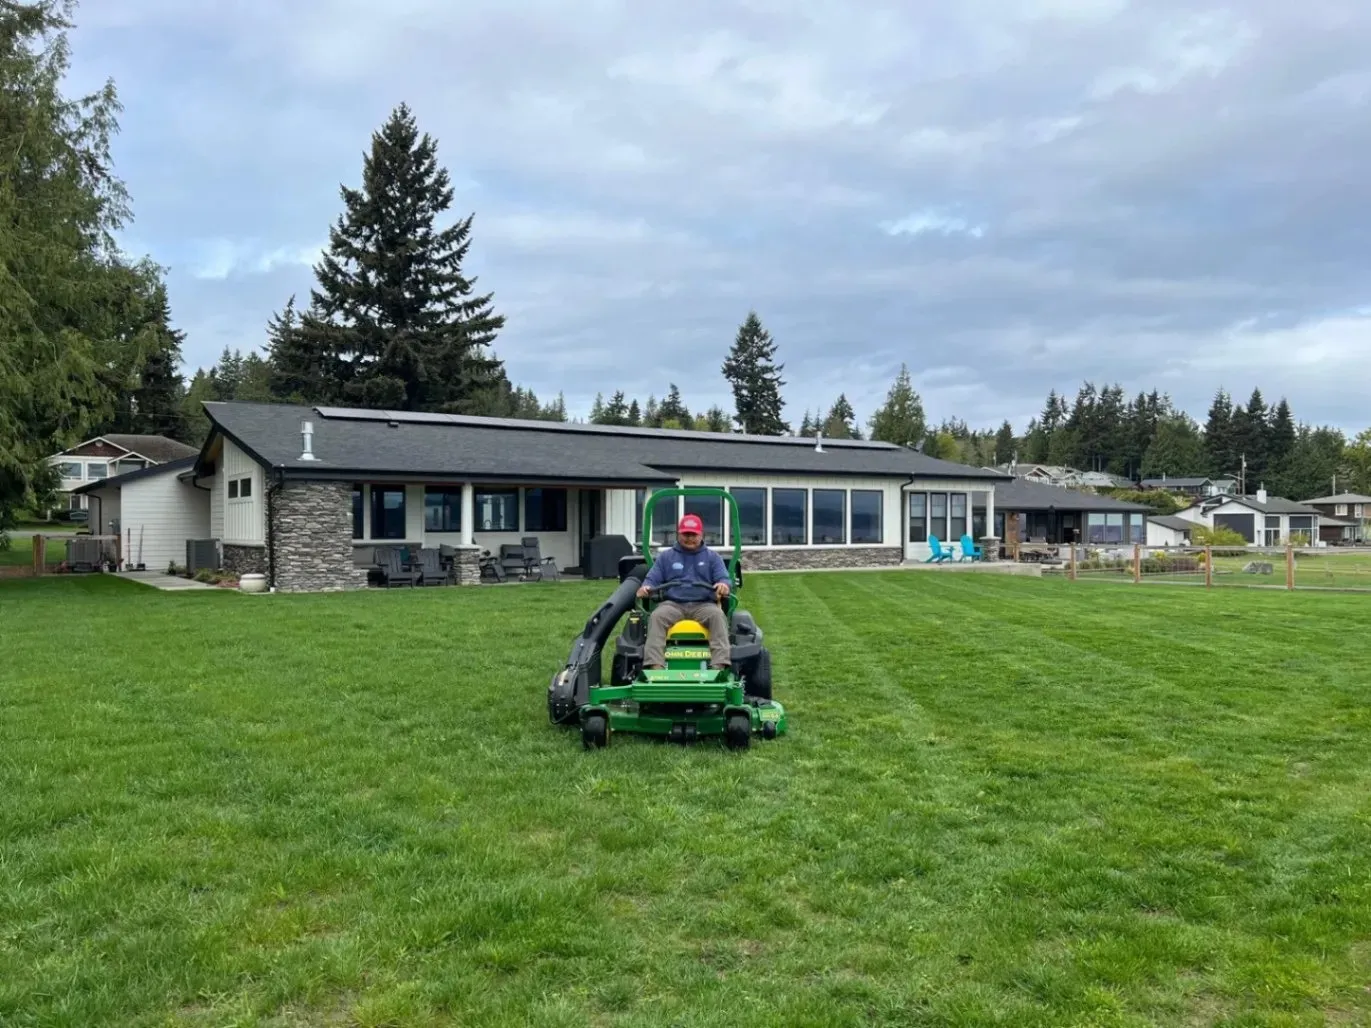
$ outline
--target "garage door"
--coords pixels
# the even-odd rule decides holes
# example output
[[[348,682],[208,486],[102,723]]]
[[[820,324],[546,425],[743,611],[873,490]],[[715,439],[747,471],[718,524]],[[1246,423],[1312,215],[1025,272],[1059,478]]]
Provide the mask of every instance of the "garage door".
[[[1255,542],[1255,514],[1216,514],[1213,519],[1216,528],[1221,527],[1226,527],[1238,533],[1250,544]]]

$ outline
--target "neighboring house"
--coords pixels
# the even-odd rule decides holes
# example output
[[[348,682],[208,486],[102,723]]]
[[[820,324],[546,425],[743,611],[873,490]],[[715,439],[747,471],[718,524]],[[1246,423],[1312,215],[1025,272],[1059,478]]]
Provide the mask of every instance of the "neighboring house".
[[[1371,520],[1371,497],[1352,493],[1345,493],[1302,501],[1305,505],[1320,510],[1320,541],[1328,543],[1345,545],[1355,543],[1359,544],[1368,541],[1368,524]]]
[[[1146,533],[1146,544],[1151,547],[1185,547],[1193,545],[1192,532],[1197,526],[1197,522],[1176,516],[1151,516],[1147,518]]]
[[[1320,513],[1318,509],[1279,497],[1271,497],[1261,488],[1254,496],[1215,496],[1207,497],[1178,512],[1176,516],[1212,527],[1227,527],[1241,535],[1248,545],[1268,547],[1283,546],[1293,538],[1306,537],[1311,544],[1320,541]]]
[[[646,492],[676,485],[726,487],[739,504],[746,567],[758,569],[833,566],[883,566],[928,555],[928,534],[954,540],[971,528],[973,495],[980,492],[993,522],[995,489],[1008,478],[997,473],[934,459],[904,447],[867,441],[754,436],[325,407],[206,402],[211,432],[197,459],[190,483],[210,495],[204,538],[220,540],[223,564],[236,572],[263,571],[278,591],[361,588],[374,549],[380,545],[453,546],[462,567],[474,570],[480,551],[538,536],[542,553],[566,569],[584,566],[592,540],[606,534],[637,542]],[[693,500],[658,506],[650,543],[668,543],[682,508],[702,515],[711,545],[730,546],[722,500]]]
[[[76,446],[48,458],[48,462],[58,467],[61,475],[58,507],[73,509],[87,509],[87,493],[77,491],[87,483],[102,481],[124,473],[196,455],[198,451],[193,447],[161,435],[123,434],[108,434],[87,440]]]
[[[1230,495],[1236,492],[1237,480],[1226,477],[1215,478],[1203,477],[1172,477],[1164,475],[1160,478],[1142,479],[1141,488],[1145,490],[1163,490],[1167,492],[1196,498],[1220,495]]]
[[[1079,488],[1130,488],[1133,483],[1121,477],[1099,471],[1088,471],[1078,473],[1073,485]]]
[[[1067,488],[1127,488],[1132,484],[1124,478],[1099,471],[1082,471],[1073,467],[1039,464],[1022,464],[1012,463],[1000,465],[993,470],[1036,484],[1057,486]]]
[[[193,478],[196,455],[192,455],[162,464],[155,464],[102,481],[90,482],[77,488],[74,494],[89,504],[91,532],[98,534],[115,535],[120,538],[120,556],[127,568],[140,563],[153,570],[165,570],[170,563],[186,564],[186,540],[208,538],[211,494],[205,489],[196,487]]]
[[[994,536],[1003,540],[1007,548],[1015,541],[1007,526],[1016,525],[1018,543],[1040,541],[1052,544],[1077,542],[1101,546],[1146,543],[1145,519],[1150,512],[1148,506],[1050,485],[1042,485],[1024,478],[995,485]]]

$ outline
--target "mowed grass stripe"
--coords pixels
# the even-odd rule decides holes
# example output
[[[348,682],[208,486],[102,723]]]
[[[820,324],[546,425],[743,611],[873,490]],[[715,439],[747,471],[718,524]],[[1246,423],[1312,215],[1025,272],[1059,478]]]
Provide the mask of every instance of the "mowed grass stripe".
[[[888,574],[752,576],[743,591],[776,654],[777,694],[794,714],[794,735],[740,754],[623,738],[595,755],[545,723],[543,688],[609,583],[309,597],[165,594],[102,579],[0,584],[10,673],[0,689],[0,1022],[20,1024],[1014,1024],[1317,1024],[1367,1015],[1368,840],[1364,772],[1370,752],[1359,703],[1367,658],[1345,646],[1369,621],[1361,599],[1174,590],[1194,599],[982,575]],[[79,649],[52,626],[76,622],[84,631]]]

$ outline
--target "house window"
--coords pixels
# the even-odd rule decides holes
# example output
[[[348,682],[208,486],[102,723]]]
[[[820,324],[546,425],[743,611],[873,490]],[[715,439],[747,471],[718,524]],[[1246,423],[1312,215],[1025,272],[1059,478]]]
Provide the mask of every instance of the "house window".
[[[813,536],[815,545],[840,545],[846,543],[846,494],[845,490],[815,489],[813,493]]]
[[[1265,527],[1263,545],[1273,547],[1280,545],[1281,529],[1281,518],[1277,515],[1266,515],[1264,522]]]
[[[352,487],[352,539],[363,539],[364,531],[364,509],[363,486],[355,483]]]
[[[742,545],[766,545],[766,511],[767,491],[763,488],[730,488],[738,507],[740,540]]]
[[[61,477],[65,479],[82,480],[83,476],[83,463],[75,461],[63,461],[57,465]]]
[[[851,494],[852,518],[852,543],[857,544],[883,544],[883,518],[884,494],[877,490],[853,490]]]
[[[248,498],[252,496],[252,478],[246,477],[241,480],[239,492],[239,498]]]
[[[1100,545],[1106,543],[1106,515],[1092,512],[1087,515],[1087,532],[1086,541],[1090,544]]]
[[[438,487],[424,489],[425,532],[457,532],[461,530],[461,501],[462,491],[460,487]]]
[[[929,523],[929,536],[938,538],[942,541],[947,541],[947,535],[948,493],[931,493],[929,497],[930,502]]]
[[[772,489],[772,545],[804,545],[807,541],[807,492],[803,489]]]
[[[910,493],[909,498],[909,541],[915,543],[927,542],[928,536],[927,505],[927,495],[923,493]]]
[[[1312,543],[1314,534],[1313,515],[1290,515],[1288,521],[1290,541],[1298,545]]]
[[[475,530],[487,532],[517,532],[519,528],[518,489],[494,490],[477,490],[475,492]]]
[[[1146,543],[1144,521],[1144,516],[1140,513],[1134,513],[1129,515],[1130,522],[1129,541],[1136,543],[1141,544]]]
[[[531,488],[525,490],[524,511],[524,530],[528,532],[567,532],[567,490],[560,488]]]
[[[1107,513],[1105,517],[1105,544],[1122,544],[1124,540],[1124,515],[1120,513]]]
[[[376,539],[405,539],[405,488],[390,488],[373,486],[371,490],[371,538]]]
[[[967,493],[955,493],[950,495],[950,519],[948,537],[949,541],[958,541],[968,532],[967,507]]]
[[[706,545],[717,546],[723,544],[723,497],[684,497],[684,513],[693,513],[701,518],[704,528],[704,540]]]
[[[91,463],[87,465],[87,478],[90,480],[102,480],[108,477],[108,463]]]
[[[239,480],[233,479],[228,481],[227,486],[229,499],[237,499],[239,495]]]
[[[1337,504],[1335,508],[1335,516],[1344,517],[1348,515],[1348,504]]]

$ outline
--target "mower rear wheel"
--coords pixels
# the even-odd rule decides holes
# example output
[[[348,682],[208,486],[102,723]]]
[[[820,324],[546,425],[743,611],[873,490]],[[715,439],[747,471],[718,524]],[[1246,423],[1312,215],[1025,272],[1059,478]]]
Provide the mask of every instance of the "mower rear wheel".
[[[730,715],[726,721],[725,732],[727,746],[731,749],[745,749],[750,746],[751,734],[751,719],[746,715]]]
[[[586,718],[582,725],[582,738],[584,749],[605,748],[609,742],[609,730],[607,718],[602,714],[593,714]]]
[[[745,677],[744,685],[746,693],[749,697],[764,700],[772,700],[772,680],[771,657],[769,650],[763,648],[757,656],[753,668]]]

